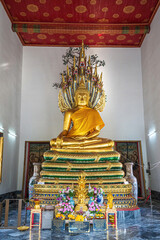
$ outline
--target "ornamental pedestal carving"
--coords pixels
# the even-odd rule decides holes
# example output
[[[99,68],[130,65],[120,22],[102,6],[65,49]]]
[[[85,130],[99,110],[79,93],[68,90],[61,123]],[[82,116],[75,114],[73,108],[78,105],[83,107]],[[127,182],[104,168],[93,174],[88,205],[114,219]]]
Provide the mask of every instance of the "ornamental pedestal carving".
[[[132,196],[136,199],[136,203],[138,199],[138,188],[137,179],[133,174],[133,165],[135,165],[131,162],[128,163],[125,163],[126,169],[126,175],[125,179],[132,185],[132,193],[131,191]]]
[[[40,177],[40,169],[41,163],[33,163],[34,168],[33,175],[30,179],[29,182],[29,201],[34,195],[34,184],[37,184]]]

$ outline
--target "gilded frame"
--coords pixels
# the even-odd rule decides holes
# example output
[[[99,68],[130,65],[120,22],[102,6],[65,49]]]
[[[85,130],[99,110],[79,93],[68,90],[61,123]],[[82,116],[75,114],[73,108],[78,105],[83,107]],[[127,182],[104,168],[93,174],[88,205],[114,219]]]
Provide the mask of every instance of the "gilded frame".
[[[43,153],[48,150],[50,149],[50,142],[48,141],[25,141],[25,145],[24,160],[23,176],[22,191],[22,197],[26,199],[27,197],[28,199],[28,185],[30,177],[33,175],[33,167],[32,163],[34,162],[38,162],[42,163],[44,161],[43,157]],[[37,153],[33,151],[33,145],[35,149],[37,146],[37,150],[40,149]]]
[[[3,144],[4,140],[3,133],[0,132],[0,184],[2,181],[2,169],[3,155]]]

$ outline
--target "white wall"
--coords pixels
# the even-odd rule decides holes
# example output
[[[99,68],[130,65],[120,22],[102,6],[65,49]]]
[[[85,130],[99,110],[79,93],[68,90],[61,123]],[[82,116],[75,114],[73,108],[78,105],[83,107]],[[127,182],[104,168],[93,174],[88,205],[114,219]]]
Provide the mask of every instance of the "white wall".
[[[12,32],[11,28],[11,24],[9,19],[0,2],[0,127],[4,127],[4,148],[3,157],[2,178],[2,182],[0,185],[0,194],[17,190],[18,161],[19,144],[20,114],[21,88],[22,66],[22,47],[20,42],[16,34]],[[17,137],[15,138],[8,135],[8,129],[16,133]]]
[[[24,154],[24,145],[25,141],[36,141],[49,140],[56,137],[62,129],[63,125],[63,116],[58,108],[58,90],[53,89],[52,84],[55,82],[60,81],[60,73],[67,68],[62,63],[62,54],[66,53],[66,48],[52,48],[24,47],[23,52],[22,94],[21,115],[21,136],[20,143],[19,166],[18,189],[22,189],[22,185]],[[101,115],[106,125],[102,131],[101,136],[113,139],[114,140],[141,140],[143,153],[144,162],[146,162],[146,154],[144,128],[143,108],[142,87],[141,62],[141,53],[140,49],[120,48],[116,49],[108,48],[94,48],[87,51],[87,55],[92,54],[98,54],[100,60],[104,59],[106,63],[105,67],[98,70],[99,72],[103,70],[103,79],[108,101],[105,110]]]
[[[144,107],[145,127],[146,137],[149,133],[155,129],[157,131],[156,134],[149,137],[147,137],[147,152],[148,160],[151,164],[151,168],[155,167],[151,172],[150,181],[150,185],[151,189],[160,192],[160,33],[159,29],[160,21],[160,9],[159,9],[151,25],[151,31],[149,35],[147,35],[145,39],[141,49],[142,55],[142,67],[143,85]],[[158,161],[159,165],[155,166]]]

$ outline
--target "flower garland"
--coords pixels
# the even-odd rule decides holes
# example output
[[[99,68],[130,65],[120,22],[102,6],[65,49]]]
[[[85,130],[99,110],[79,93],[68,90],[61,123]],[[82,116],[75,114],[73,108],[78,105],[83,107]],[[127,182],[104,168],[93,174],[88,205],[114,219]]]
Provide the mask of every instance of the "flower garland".
[[[59,213],[67,215],[73,212],[74,210],[74,206],[72,205],[68,202],[61,202],[63,203],[59,203],[59,204],[55,206],[58,207],[58,211]]]
[[[104,214],[102,213],[101,204],[98,204],[98,199],[99,195],[104,194],[104,192],[102,188],[91,188],[91,186],[89,184],[88,195],[91,199],[92,196],[92,200],[88,205],[88,211],[86,212],[80,211],[76,213],[74,211],[74,206],[73,206],[70,201],[72,196],[73,197],[75,194],[75,192],[73,188],[67,187],[67,188],[60,191],[59,192],[58,199],[57,197],[58,204],[56,205],[58,212],[56,215],[56,218],[63,220],[66,218],[70,220],[81,221],[87,221],[87,219],[98,218],[104,218]]]
[[[56,200],[59,202],[64,202],[67,200],[65,199],[70,200],[70,197],[73,197],[75,194],[75,192],[73,188],[67,187],[66,189],[62,189],[61,192],[60,190],[58,196]]]
[[[97,203],[95,202],[97,201],[94,201],[90,204],[88,204],[90,213],[94,214],[97,212],[95,211],[100,211],[101,205]]]

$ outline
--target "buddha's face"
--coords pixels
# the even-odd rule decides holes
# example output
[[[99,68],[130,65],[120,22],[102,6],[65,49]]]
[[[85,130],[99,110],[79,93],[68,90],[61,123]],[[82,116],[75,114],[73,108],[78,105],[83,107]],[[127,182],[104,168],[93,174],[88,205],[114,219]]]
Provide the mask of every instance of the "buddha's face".
[[[89,98],[89,94],[84,92],[85,93],[77,93],[75,97],[76,97],[76,102],[78,106],[86,106],[88,104]]]

